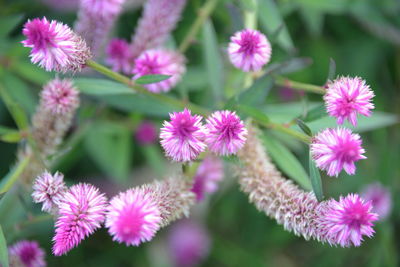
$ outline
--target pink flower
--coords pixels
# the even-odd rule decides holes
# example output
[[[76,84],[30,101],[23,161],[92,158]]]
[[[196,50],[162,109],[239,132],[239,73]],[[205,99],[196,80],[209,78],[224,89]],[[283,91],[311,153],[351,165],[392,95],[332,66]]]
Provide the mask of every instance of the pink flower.
[[[58,206],[63,198],[64,194],[67,189],[64,182],[63,178],[64,178],[63,174],[57,172],[53,175],[46,171],[42,175],[38,176],[34,182],[33,187],[33,191],[32,196],[34,203],[42,203],[42,211],[51,212],[55,212],[58,208]]]
[[[374,96],[373,92],[365,82],[365,81],[358,77],[353,78],[347,77],[341,77],[327,84],[328,88],[324,98],[329,115],[337,118],[337,123],[342,125],[346,118],[353,126],[357,126],[357,113],[366,116],[371,116],[371,110],[375,108],[371,101]]]
[[[206,127],[208,130],[205,141],[211,151],[219,155],[228,155],[235,154],[238,150],[242,148],[246,140],[247,131],[242,122],[235,112],[226,110],[224,111],[217,111],[212,114],[207,120]]]
[[[53,248],[53,255],[60,256],[66,253],[79,244],[84,238],[93,233],[96,229],[100,227],[104,220],[107,206],[107,200],[104,194],[100,194],[97,188],[89,184],[78,184],[73,186],[65,193],[64,198],[59,207],[59,217],[55,225],[56,229],[53,239],[54,243]]]
[[[157,134],[157,130],[154,125],[154,124],[150,122],[145,121],[141,123],[136,130],[136,131],[135,135],[138,142],[143,145],[151,144],[155,142],[157,138],[158,132]]]
[[[10,266],[31,267],[42,267],[46,266],[45,257],[45,253],[43,249],[39,246],[38,242],[34,241],[22,240],[24,241],[20,241],[9,247],[10,262]]]
[[[161,144],[165,151],[168,157],[172,158],[174,161],[183,162],[194,160],[199,154],[205,150],[206,146],[203,140],[206,132],[204,127],[201,122],[202,117],[198,115],[191,115],[191,111],[185,108],[183,112],[175,112],[170,115],[171,122],[164,121],[163,127],[160,134]]]
[[[344,128],[338,128],[334,129],[327,129],[317,134],[313,139],[311,146],[311,150],[312,156],[316,163],[317,167],[323,170],[326,170],[329,176],[337,176],[343,168],[347,173],[351,175],[355,173],[356,168],[354,163],[359,160],[367,158],[362,154],[366,151],[361,147],[362,142],[358,134],[353,134],[351,130]]]
[[[133,62],[134,61],[133,56],[130,50],[129,43],[124,40],[114,38],[116,39],[112,39],[108,45],[106,52],[107,56],[106,62],[111,65],[114,71],[118,72],[122,72],[127,74],[131,74]]]
[[[113,18],[118,15],[122,10],[122,5],[124,4],[125,0],[81,0],[81,8],[85,9],[86,12],[91,15],[103,18],[111,17]]]
[[[231,38],[231,42],[229,43],[228,52],[231,63],[237,68],[247,72],[260,70],[263,66],[269,62],[271,55],[271,46],[268,40],[265,35],[256,30],[246,29],[236,33]]]
[[[222,160],[217,157],[213,156],[207,156],[203,161],[199,167],[198,166],[197,172],[194,178],[194,183],[192,188],[192,192],[196,194],[197,201],[201,201],[204,197],[204,193],[214,193],[218,188],[218,182],[222,180],[224,175],[224,168]]]
[[[67,79],[61,80],[57,78],[48,83],[43,89],[41,93],[42,104],[47,110],[51,111],[54,115],[65,114],[73,112],[79,105],[79,91],[73,86],[72,81]]]
[[[135,66],[133,70],[134,75],[133,79],[137,79],[142,76],[154,74],[171,75],[171,77],[167,79],[160,82],[144,85],[149,91],[154,93],[167,92],[177,84],[181,79],[181,77],[185,71],[185,67],[184,64],[185,60],[183,56],[177,52],[161,49],[157,50],[149,50],[145,52],[137,58],[135,62]]]
[[[109,233],[114,237],[112,238],[120,243],[124,242],[127,246],[132,245],[137,246],[143,242],[149,241],[154,237],[155,233],[159,230],[161,221],[160,212],[156,204],[150,195],[145,193],[142,189],[137,188],[135,189],[131,189],[116,196],[110,201],[110,205],[108,209],[106,221],[106,227],[109,228]]]
[[[383,220],[387,218],[391,211],[392,207],[392,199],[390,191],[380,183],[376,182],[377,183],[369,184],[362,190],[361,197],[367,201],[371,201],[372,205],[372,211],[378,214],[379,216],[379,220]]]
[[[184,267],[195,266],[197,265],[208,256],[210,245],[210,239],[208,234],[205,228],[201,225],[190,220],[186,219],[176,223],[172,228],[169,234],[169,249],[174,263],[173,266]]]
[[[373,227],[373,222],[378,219],[378,215],[372,212],[372,204],[370,201],[366,202],[356,194],[350,194],[345,197],[340,197],[340,201],[330,200],[325,208],[324,213],[318,220],[320,224],[324,229],[329,237],[329,242],[332,244],[339,244],[343,247],[347,247],[351,245],[360,246],[364,235],[368,237],[372,237],[374,233]]]
[[[85,63],[91,56],[90,51],[85,42],[66,25],[53,20],[50,23],[44,16],[43,19],[36,18],[31,21],[29,20],[24,24],[23,34],[28,38],[22,42],[24,46],[32,48],[30,55],[32,63],[39,63],[39,65],[47,71],[51,71],[54,70],[58,72],[76,71],[80,71],[85,64]]]

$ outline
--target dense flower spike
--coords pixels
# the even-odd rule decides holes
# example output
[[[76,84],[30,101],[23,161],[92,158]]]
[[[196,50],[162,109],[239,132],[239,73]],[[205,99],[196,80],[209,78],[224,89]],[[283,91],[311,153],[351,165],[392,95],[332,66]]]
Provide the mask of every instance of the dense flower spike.
[[[378,214],[380,221],[385,220],[390,214],[392,207],[392,197],[389,189],[385,187],[381,184],[377,182],[378,183],[369,184],[362,190],[361,195],[362,198],[367,201],[371,201],[372,205],[372,211]]]
[[[337,123],[342,124],[347,119],[353,126],[357,126],[357,113],[366,116],[371,116],[371,111],[374,107],[373,103],[371,103],[374,93],[366,83],[365,81],[358,77],[353,78],[349,77],[341,77],[333,81],[328,83],[328,87],[324,99],[329,115],[337,118]]]
[[[163,127],[160,134],[161,144],[165,151],[167,156],[178,162],[185,162],[193,160],[202,152],[205,150],[206,146],[203,141],[206,132],[205,127],[201,124],[202,117],[198,115],[191,115],[191,111],[185,108],[183,112],[173,112],[170,116],[171,121],[164,121]]]
[[[234,34],[231,38],[231,42],[229,43],[228,52],[231,63],[237,68],[247,72],[260,70],[263,66],[269,62],[271,55],[271,46],[268,40],[265,35],[256,30],[250,29],[246,29],[241,31]]]
[[[149,50],[145,52],[141,55],[135,60],[135,65],[133,71],[134,76],[133,79],[136,79],[142,76],[146,75],[157,74],[168,75],[172,76],[167,79],[160,82],[149,84],[144,85],[149,91],[155,93],[168,92],[172,88],[180,81],[182,76],[186,69],[184,64],[185,60],[183,56],[177,52],[163,49],[157,49],[155,50]]]
[[[138,57],[142,53],[147,50],[160,47],[165,43],[170,33],[175,27],[180,18],[183,9],[186,3],[186,0],[171,0],[167,1],[163,0],[148,0],[145,4],[143,14],[139,22],[134,35],[132,38],[132,43],[131,47],[134,58]]]
[[[41,93],[41,97],[44,108],[50,110],[54,115],[70,113],[78,107],[79,103],[79,91],[73,86],[72,81],[66,79],[62,80],[56,78],[48,83],[43,89]]]
[[[59,206],[59,217],[55,225],[56,229],[53,239],[54,243],[53,248],[53,254],[57,256],[63,255],[79,244],[84,238],[93,233],[96,229],[100,227],[104,220],[107,206],[107,200],[104,194],[99,193],[98,189],[92,185],[88,184],[78,184],[71,187],[65,194],[62,202]]]
[[[115,38],[111,40],[107,47],[106,53],[107,55],[106,62],[112,66],[113,71],[120,72],[127,74],[131,74],[133,62],[134,62],[133,56],[130,50],[129,43],[124,40]]]
[[[140,144],[145,145],[154,143],[157,139],[158,135],[157,130],[154,124],[150,122],[145,121],[141,123],[136,130],[135,135],[135,136],[137,140]]]
[[[247,131],[242,122],[235,112],[226,110],[224,111],[217,111],[213,113],[209,118],[208,116],[206,127],[208,131],[206,137],[205,141],[211,151],[219,155],[230,155],[235,154],[238,150],[242,148],[246,140]]]
[[[38,242],[34,241],[22,240],[9,247],[9,256],[10,266],[23,267],[46,267],[45,257],[45,253],[43,249],[39,246]]]
[[[146,194],[141,188],[135,188],[119,194],[110,201],[110,205],[108,209],[106,221],[106,227],[109,228],[109,233],[113,236],[113,240],[130,245],[138,246],[141,242],[150,241],[159,229],[161,221],[160,212],[154,199],[152,199],[150,194]]]
[[[340,197],[340,201],[333,200],[329,200],[328,204],[323,211],[324,215],[317,220],[326,232],[329,237],[330,243],[339,244],[343,247],[347,247],[351,245],[360,246],[364,235],[368,237],[372,237],[374,233],[373,227],[373,222],[378,219],[378,215],[372,212],[371,213],[372,207],[371,202],[365,202],[357,194],[350,194],[345,197]]]
[[[177,223],[173,225],[168,238],[169,249],[174,265],[178,267],[184,267],[197,266],[208,254],[210,246],[210,239],[208,234],[205,228],[201,225],[193,221],[187,219]]]
[[[91,56],[90,51],[85,42],[66,25],[56,21],[48,21],[45,17],[42,19],[36,18],[32,20],[28,20],[24,25],[23,32],[27,39],[22,42],[24,46],[32,48],[30,55],[32,63],[37,63],[48,72],[54,70],[58,72],[76,71],[80,71],[85,64],[85,63]]]
[[[192,188],[192,192],[196,194],[197,201],[201,201],[204,197],[205,193],[214,193],[218,188],[218,182],[222,180],[224,175],[224,170],[223,161],[219,158],[212,155],[205,157],[200,166],[198,167],[197,172],[194,178],[194,183]]]
[[[64,182],[64,177],[62,173],[57,172],[53,175],[46,171],[35,179],[33,186],[33,191],[32,196],[34,203],[42,203],[42,211],[44,211],[52,213],[56,213],[58,209],[58,206],[61,202],[64,196],[64,194],[67,188]]]
[[[313,139],[311,146],[311,154],[316,163],[317,167],[323,170],[326,170],[329,176],[337,176],[343,168],[347,173],[351,175],[355,173],[356,168],[354,163],[359,160],[367,158],[362,154],[366,151],[361,147],[362,142],[358,134],[353,134],[351,130],[344,128],[338,128],[334,129],[327,129],[317,134]]]

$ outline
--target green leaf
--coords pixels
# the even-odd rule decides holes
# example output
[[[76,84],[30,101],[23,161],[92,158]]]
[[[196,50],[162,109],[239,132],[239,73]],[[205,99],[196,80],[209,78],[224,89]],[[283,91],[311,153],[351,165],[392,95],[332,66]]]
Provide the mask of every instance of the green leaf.
[[[311,122],[327,116],[326,109],[324,103],[313,108],[307,112],[305,117],[303,119],[304,122]]]
[[[22,137],[19,131],[17,130],[1,126],[0,127],[0,140],[5,142],[14,143],[19,142],[22,138]]]
[[[238,97],[238,103],[248,105],[260,105],[264,103],[267,96],[273,86],[273,80],[270,75],[264,75],[253,83],[253,85],[245,91],[241,93]]]
[[[310,178],[312,186],[314,193],[315,194],[318,201],[322,201],[323,199],[323,194],[321,178],[320,173],[318,169],[315,164],[314,159],[313,161],[311,153],[310,151],[309,158],[309,166]]]
[[[0,226],[0,266],[5,267],[9,267],[9,263],[8,254],[7,244],[5,239],[1,225]]]
[[[335,61],[331,58],[330,57],[329,64],[329,69],[328,74],[327,81],[332,80],[335,78],[336,74],[336,65]]]
[[[37,85],[42,86],[52,79],[53,79],[54,75],[52,72],[48,72],[41,68],[27,61],[20,61],[12,65],[12,71],[22,78]]]
[[[240,111],[244,113],[248,116],[251,117],[257,121],[261,123],[265,123],[265,124],[269,123],[269,119],[267,115],[266,115],[258,109],[250,106],[244,105],[238,105],[237,107],[239,111]]]
[[[26,114],[19,104],[13,99],[12,98],[6,88],[1,84],[0,85],[0,95],[7,108],[14,120],[16,124],[20,130],[24,130],[29,127],[28,126],[28,119]]]
[[[265,145],[268,152],[277,165],[282,171],[306,190],[311,190],[312,188],[308,175],[301,164],[293,154],[284,146],[277,140],[269,135],[265,134],[263,137],[264,146]]]
[[[14,15],[6,16],[2,15],[0,18],[0,26],[1,24],[0,31],[0,37],[5,37],[14,29],[15,29],[22,20],[25,17],[21,14],[16,14],[18,15]]]
[[[304,122],[305,121],[299,120],[301,119],[296,119],[296,122],[299,127],[303,132],[309,136],[312,136],[312,133],[310,129]]]
[[[296,72],[301,70],[304,69],[312,64],[312,60],[313,59],[304,57],[305,58],[292,58],[288,60],[283,62],[275,63],[268,65],[265,71],[266,71],[267,74],[271,73],[276,74],[286,74]]]
[[[30,157],[25,157],[24,159],[18,162],[16,166],[14,166],[2,180],[0,184],[0,194],[6,193],[7,191],[11,189],[13,185],[17,182],[19,177],[24,170],[28,164],[30,160]]]
[[[126,94],[135,94],[134,90],[120,83],[104,79],[84,78],[78,78],[74,80],[74,83],[81,92],[85,94],[92,95],[105,95]]]
[[[158,146],[154,145],[145,145],[141,147],[141,148],[143,152],[146,159],[146,162],[148,162],[152,169],[156,171],[157,174],[162,176],[165,172],[165,158]]]
[[[167,75],[155,74],[153,75],[146,75],[142,76],[135,80],[136,85],[137,84],[142,84],[140,85],[146,84],[150,84],[160,82],[170,78],[171,76],[172,75]]]

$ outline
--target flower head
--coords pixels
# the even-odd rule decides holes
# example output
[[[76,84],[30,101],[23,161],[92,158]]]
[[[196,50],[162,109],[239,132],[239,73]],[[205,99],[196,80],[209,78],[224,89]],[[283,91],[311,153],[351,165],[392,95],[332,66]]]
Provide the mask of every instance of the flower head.
[[[113,239],[121,243],[123,242],[127,245],[133,245],[138,246],[140,243],[151,240],[160,227],[161,218],[159,209],[150,194],[146,194],[141,188],[135,188],[119,194],[110,201],[110,205],[108,209],[106,221],[106,227],[109,228],[109,232],[113,237]]]
[[[44,108],[51,111],[55,115],[70,113],[76,109],[79,105],[79,93],[77,89],[73,86],[72,81],[67,79],[61,80],[57,78],[45,85],[41,93],[41,97]]]
[[[196,194],[197,201],[201,201],[204,197],[204,193],[211,193],[215,192],[218,188],[218,182],[222,180],[224,175],[224,169],[222,160],[217,157],[213,156],[207,156],[203,161],[199,167],[198,166],[197,172],[194,178],[194,183],[192,188],[192,192]]]
[[[260,70],[263,66],[269,62],[271,55],[271,46],[268,40],[265,35],[256,30],[246,29],[236,33],[231,38],[231,42],[229,43],[228,52],[231,63],[236,67],[246,72],[255,71]]]
[[[150,144],[154,143],[156,141],[157,137],[157,129],[156,129],[154,124],[150,122],[144,121],[138,127],[136,131],[135,136],[138,142],[143,145]]]
[[[73,248],[77,246],[84,238],[93,233],[96,229],[100,227],[105,218],[105,214],[107,206],[107,200],[104,194],[99,193],[98,189],[92,185],[88,184],[78,184],[71,187],[65,194],[62,202],[59,206],[59,217],[55,225],[56,229],[53,239],[54,243],[53,248],[53,254],[57,256],[63,255]]]
[[[373,222],[378,219],[378,215],[372,212],[372,204],[370,201],[366,202],[356,194],[350,194],[345,197],[340,197],[340,201],[330,200],[326,206],[326,209],[323,216],[318,219],[320,224],[324,229],[329,237],[329,242],[332,244],[339,244],[343,247],[347,247],[351,245],[360,246],[362,240],[364,235],[370,237],[372,237],[374,233],[373,227]]]
[[[235,154],[238,150],[242,148],[246,140],[247,131],[243,123],[240,119],[235,112],[226,110],[224,111],[217,111],[212,114],[207,120],[206,128],[208,130],[205,141],[211,151],[219,155],[228,155]]]
[[[379,216],[379,220],[383,220],[387,218],[391,211],[392,205],[392,200],[390,191],[385,187],[381,184],[377,182],[377,183],[370,184],[365,187],[362,191],[361,195],[363,199],[367,201],[371,201],[372,205],[372,211],[378,214]]]
[[[9,247],[10,262],[10,266],[33,267],[42,267],[46,266],[45,257],[45,253],[43,249],[39,246],[38,242],[34,241],[22,240],[24,241],[20,241]]]
[[[168,157],[172,158],[174,161],[183,162],[194,160],[199,154],[205,150],[206,146],[203,141],[205,134],[205,129],[201,122],[202,117],[198,115],[191,115],[191,111],[185,108],[183,112],[175,112],[170,115],[171,122],[164,121],[163,127],[160,134],[161,144],[165,151]]]
[[[112,39],[108,45],[106,52],[107,56],[107,60],[106,58],[107,63],[111,65],[114,71],[118,72],[121,71],[127,74],[130,74],[132,69],[133,62],[134,60],[128,43],[124,40],[114,38],[116,39]]]
[[[354,163],[359,160],[367,158],[362,154],[366,151],[361,146],[362,142],[358,134],[353,134],[351,130],[344,128],[338,128],[334,129],[327,129],[317,134],[313,139],[311,146],[311,152],[316,164],[320,169],[325,170],[329,176],[337,176],[343,168],[347,173],[351,175],[355,173],[356,168]]]
[[[63,174],[57,172],[53,175],[46,171],[35,179],[33,186],[33,191],[32,196],[34,203],[42,203],[42,211],[51,212],[55,211],[63,198],[64,194],[67,189],[64,182],[63,178],[64,178]]]
[[[353,78],[349,77],[341,77],[327,84],[328,88],[324,97],[325,102],[329,115],[337,118],[337,123],[342,125],[346,118],[352,125],[357,126],[357,113],[366,116],[371,116],[371,110],[375,107],[371,101],[374,96],[373,92],[363,79],[357,77]]]
[[[32,48],[30,56],[33,63],[39,63],[39,65],[47,71],[51,71],[54,70],[59,72],[76,71],[80,71],[85,64],[85,63],[91,56],[90,51],[85,42],[66,25],[54,20],[50,22],[45,17],[42,19],[36,18],[32,20],[28,20],[24,25],[23,32],[27,39],[22,42],[24,46]]]
[[[176,52],[163,49],[155,49],[146,51],[138,57],[135,61],[135,66],[133,70],[134,75],[133,79],[137,79],[142,76],[155,74],[170,75],[171,77],[163,81],[150,84],[146,84],[145,86],[149,91],[154,93],[167,92],[177,84],[181,79],[182,74],[185,72],[184,57],[180,54]]]
[[[83,9],[91,15],[103,18],[107,18],[110,17],[112,18],[116,16],[121,12],[122,6],[125,1],[126,0],[81,0],[81,8]]]

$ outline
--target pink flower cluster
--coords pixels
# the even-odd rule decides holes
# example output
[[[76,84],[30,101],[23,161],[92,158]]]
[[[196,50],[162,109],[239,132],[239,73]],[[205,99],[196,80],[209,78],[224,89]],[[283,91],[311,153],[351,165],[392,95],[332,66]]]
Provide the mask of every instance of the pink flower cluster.
[[[238,150],[242,148],[246,140],[247,131],[242,122],[235,112],[229,111],[217,111],[210,115],[205,126],[202,123],[202,117],[198,115],[192,115],[190,110],[185,108],[183,112],[175,112],[170,115],[170,121],[164,121],[163,127],[160,134],[161,144],[165,151],[167,156],[178,162],[186,162],[194,160],[208,146],[211,151],[218,155],[230,155],[235,154]]]
[[[14,244],[8,248],[9,252],[9,260],[10,266],[33,267],[46,267],[45,254],[44,250],[40,247],[38,242],[34,241],[23,240]]]

